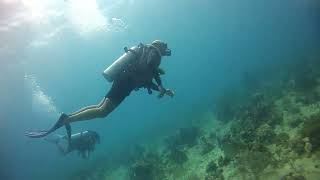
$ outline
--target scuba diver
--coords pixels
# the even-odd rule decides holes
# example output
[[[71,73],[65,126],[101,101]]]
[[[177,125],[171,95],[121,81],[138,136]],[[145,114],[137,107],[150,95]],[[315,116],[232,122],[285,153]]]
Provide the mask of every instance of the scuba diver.
[[[59,150],[63,155],[67,155],[69,153],[74,151],[78,151],[78,154],[83,158],[87,158],[89,157],[91,152],[95,151],[95,146],[96,144],[100,144],[100,137],[98,133],[97,132],[86,130],[88,131],[79,132],[81,133],[72,134],[70,138],[66,136],[59,135],[55,135],[55,137],[51,138],[46,138],[45,140],[52,143],[56,144]]]
[[[161,98],[165,95],[172,97],[174,96],[174,92],[172,90],[164,88],[160,77],[164,72],[159,66],[163,56],[171,56],[171,51],[165,42],[159,40],[155,40],[150,44],[143,45],[142,43],[129,49],[125,47],[125,53],[115,61],[103,72],[103,76],[110,82],[113,82],[112,87],[106,95],[98,105],[94,105],[83,108],[73,113],[69,114],[62,113],[58,120],[51,129],[47,130],[26,132],[26,136],[33,138],[39,138],[44,137],[65,125],[68,137],[71,137],[71,128],[70,124],[74,122],[99,118],[104,118],[110,113],[134,90],[138,90],[141,88],[147,88],[149,94],[151,94],[152,90],[159,91],[158,97]],[[156,83],[152,82],[154,78]]]

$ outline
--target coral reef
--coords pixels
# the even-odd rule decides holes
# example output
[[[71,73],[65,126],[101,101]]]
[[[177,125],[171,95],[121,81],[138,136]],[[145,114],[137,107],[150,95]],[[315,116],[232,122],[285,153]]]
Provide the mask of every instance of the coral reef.
[[[315,151],[319,149],[320,147],[320,113],[316,113],[318,114],[311,115],[304,123],[303,127],[301,131],[301,133],[303,137],[307,137],[310,139],[310,143],[311,143],[314,150]]]
[[[274,141],[275,145],[284,147],[288,147],[288,142],[290,138],[288,134],[283,132],[278,134],[275,136],[275,137]]]
[[[296,173],[294,173],[290,172],[292,173],[287,174],[280,179],[282,180],[307,180],[304,176]]]
[[[76,172],[71,174],[68,178],[68,179],[73,180],[99,180],[104,179],[104,178],[106,174],[106,169],[110,168],[110,166],[108,164],[108,160],[104,158],[102,158],[100,159],[95,161],[94,165],[89,167],[82,168]]]
[[[267,95],[263,93],[256,93],[250,97],[249,102],[245,105],[241,107],[241,109],[237,115],[237,119],[239,119],[242,124],[241,125],[242,127],[249,126],[254,129],[258,128],[260,126],[265,123],[266,123],[272,127],[280,123],[282,119],[282,115],[280,113],[276,108],[275,104],[271,97],[267,97]]]
[[[267,124],[264,124],[260,126],[256,131],[257,141],[264,144],[270,144],[274,141],[275,135],[275,133],[271,127],[271,126]]]
[[[228,165],[231,161],[231,159],[227,157],[220,156],[219,160],[218,158],[218,163],[219,167],[223,167]]]
[[[131,166],[129,170],[129,174],[130,180],[150,180],[154,179],[154,172],[153,170],[154,168],[152,164],[148,162],[142,161],[138,162],[137,162]]]
[[[267,149],[261,150],[257,150],[253,149],[253,150],[242,151],[240,155],[236,158],[236,164],[237,162],[239,168],[246,169],[246,171],[252,173],[256,180],[257,179],[258,179],[260,175],[274,160],[272,157],[272,154]]]
[[[131,165],[128,172],[130,180],[159,180],[163,179],[164,175],[163,171],[164,165],[164,163],[161,158],[159,154],[152,152],[147,152],[142,158]]]
[[[128,162],[119,161],[113,164],[126,167],[127,177],[132,180],[245,180],[318,180],[320,176],[320,67],[320,57],[315,59],[288,64],[283,67],[278,67],[279,72],[271,72],[265,71],[255,78],[253,73],[249,72],[245,74],[242,88],[225,91],[221,97],[216,98],[213,112],[210,106],[207,111],[215,115],[203,117],[209,121],[196,127],[192,125],[177,129],[175,133],[165,137],[157,142],[160,148],[156,151],[152,148],[137,145],[132,148],[123,159]],[[96,172],[78,172],[77,180],[109,177],[107,171],[102,171],[98,168],[87,170]],[[245,92],[235,92],[239,90]],[[196,118],[204,115],[200,114]]]
[[[214,161],[210,161],[212,162],[209,162],[206,169],[206,173],[207,173],[205,177],[205,180],[224,180],[223,173],[222,175],[223,170],[217,166],[217,165]]]
[[[304,144],[305,144],[301,138],[298,137],[290,141],[290,147],[293,151],[294,152],[298,154],[299,155],[301,155],[305,153]]]
[[[202,148],[202,155],[206,154],[212,151],[215,147],[213,143],[211,142],[210,142],[209,138],[208,138],[204,136],[203,136],[199,139],[201,140]]]
[[[146,150],[145,147],[144,147],[141,145],[136,144],[134,145],[133,146],[129,148],[128,155],[129,153],[129,158],[128,158],[130,162],[134,162],[140,159],[146,154]]]
[[[181,146],[187,146],[191,147],[197,144],[198,137],[200,136],[201,132],[200,128],[198,127],[189,127],[185,128],[180,128],[175,135],[168,137],[165,141],[169,149],[175,149]]]
[[[170,151],[168,158],[169,156],[169,159],[173,161],[173,162],[181,165],[182,164],[188,160],[188,158],[186,154],[183,150],[180,150],[176,148],[176,149],[171,150],[171,153]]]

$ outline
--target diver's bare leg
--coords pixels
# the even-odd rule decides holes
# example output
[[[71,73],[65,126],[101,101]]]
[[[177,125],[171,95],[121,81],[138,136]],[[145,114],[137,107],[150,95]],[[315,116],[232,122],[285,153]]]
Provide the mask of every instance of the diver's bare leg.
[[[98,105],[93,105],[85,107],[77,111],[72,113],[73,114],[69,114],[69,116],[72,116],[80,113],[87,110],[97,108],[101,106],[102,106],[102,105],[104,102],[106,98],[104,97]]]
[[[89,120],[97,118],[101,118],[105,117],[110,113],[117,107],[110,99],[106,98],[105,98],[100,106],[98,106],[91,108],[87,108],[84,110],[82,110],[72,114],[65,119],[64,122],[66,124],[78,121]]]
[[[62,113],[60,117],[56,123],[49,130],[35,131],[26,131],[25,135],[31,138],[39,138],[44,137],[53,132],[57,129],[63,126],[67,127],[66,128],[69,144],[70,142],[71,132],[71,128],[70,123],[78,121],[86,120],[90,120],[96,118],[101,118],[105,117],[115,109],[125,97],[124,97],[119,101],[116,102],[118,103],[114,103],[108,98],[104,98],[102,102],[98,105],[87,107],[69,115]]]

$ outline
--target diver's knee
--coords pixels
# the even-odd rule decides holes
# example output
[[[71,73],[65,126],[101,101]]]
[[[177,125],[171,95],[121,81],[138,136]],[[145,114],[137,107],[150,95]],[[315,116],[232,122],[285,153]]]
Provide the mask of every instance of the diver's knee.
[[[101,110],[100,111],[98,115],[99,118],[105,118],[109,113],[107,111]]]
[[[111,100],[107,98],[102,105],[101,107],[100,105],[98,112],[99,110],[98,114],[100,115],[97,115],[101,118],[104,118],[105,117],[114,110],[116,106]]]
[[[104,118],[114,109],[112,107],[108,106],[107,107],[103,107],[99,108],[99,112],[98,115],[100,118]]]

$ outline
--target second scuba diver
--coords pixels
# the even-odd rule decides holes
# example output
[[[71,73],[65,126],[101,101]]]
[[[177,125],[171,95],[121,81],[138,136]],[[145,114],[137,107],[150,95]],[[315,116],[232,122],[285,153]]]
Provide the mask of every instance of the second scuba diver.
[[[98,118],[104,118],[110,113],[134,90],[141,88],[147,88],[150,95],[152,90],[159,91],[158,97],[160,98],[166,95],[173,97],[174,93],[172,90],[164,88],[161,80],[160,75],[165,73],[159,67],[163,56],[171,56],[171,51],[165,42],[159,40],[155,40],[150,44],[145,45],[140,43],[139,45],[129,49],[124,47],[125,53],[105,70],[103,74],[106,79],[110,82],[113,82],[111,89],[109,91],[99,104],[86,107],[79,110],[73,113],[69,114],[62,113],[60,117],[53,127],[48,130],[40,131],[34,131],[26,132],[26,136],[33,138],[38,138],[46,136],[64,125],[66,129],[68,137],[71,137],[71,128],[70,123]],[[155,80],[156,84],[152,81]]]
[[[83,158],[89,158],[91,151],[92,153],[95,149],[95,145],[100,143],[100,137],[98,133],[93,131],[85,130],[87,131],[79,132],[81,133],[72,134],[70,138],[66,136],[56,135],[54,137],[44,139],[50,142],[56,144],[60,152],[64,155],[68,154],[74,151],[77,151],[79,155]]]

